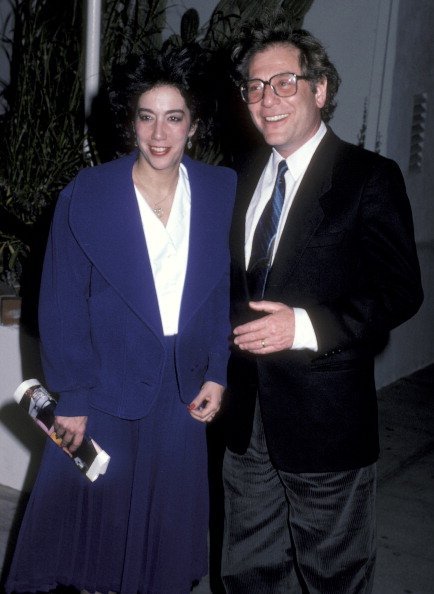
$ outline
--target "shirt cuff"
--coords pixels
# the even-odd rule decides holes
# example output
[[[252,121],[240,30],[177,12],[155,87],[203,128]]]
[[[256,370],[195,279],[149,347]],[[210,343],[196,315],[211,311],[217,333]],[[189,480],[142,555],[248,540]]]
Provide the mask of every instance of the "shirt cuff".
[[[309,316],[305,310],[301,308],[293,308],[295,319],[295,329],[292,350],[297,350],[308,349],[317,352],[318,350],[318,342]]]

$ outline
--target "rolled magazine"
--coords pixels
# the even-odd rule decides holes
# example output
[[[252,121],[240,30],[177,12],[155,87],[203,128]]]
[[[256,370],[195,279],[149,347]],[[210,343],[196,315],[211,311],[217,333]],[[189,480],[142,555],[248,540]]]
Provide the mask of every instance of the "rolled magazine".
[[[54,428],[55,408],[58,402],[52,396],[41,384],[38,379],[29,379],[21,383],[15,391],[14,398],[19,405],[24,408],[38,426],[71,458],[79,469],[87,478],[93,482],[97,479],[99,475],[105,473],[111,457],[92,439],[86,435],[81,444],[74,453],[70,453],[67,449],[61,446],[61,440],[56,434]]]

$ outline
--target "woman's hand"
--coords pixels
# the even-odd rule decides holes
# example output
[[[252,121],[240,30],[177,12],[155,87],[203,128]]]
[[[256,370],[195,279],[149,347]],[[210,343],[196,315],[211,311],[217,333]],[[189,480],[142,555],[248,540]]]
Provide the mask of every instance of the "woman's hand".
[[[67,417],[63,416],[55,416],[54,427],[56,435],[61,441],[60,445],[70,453],[74,453],[81,444],[85,433],[88,417],[86,416]]]
[[[187,407],[192,417],[201,422],[208,422],[212,421],[217,412],[220,410],[224,389],[221,385],[211,381],[207,381],[203,385],[197,397]]]

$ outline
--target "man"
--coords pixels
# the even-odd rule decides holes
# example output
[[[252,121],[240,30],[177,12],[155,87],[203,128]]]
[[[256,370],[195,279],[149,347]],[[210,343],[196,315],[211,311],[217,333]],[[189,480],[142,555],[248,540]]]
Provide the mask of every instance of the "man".
[[[234,346],[229,368],[229,392],[227,400],[227,446],[223,470],[226,515],[222,567],[223,580],[228,594],[260,594],[289,592],[296,582],[298,591],[320,594],[371,593],[375,561],[375,500],[378,441],[376,392],[374,381],[374,356],[386,341],[390,330],[414,315],[423,299],[410,207],[400,169],[393,161],[340,140],[325,124],[332,116],[339,77],[320,43],[305,31],[289,32],[278,23],[255,24],[243,30],[233,57],[242,81],[241,92],[252,119],[267,144],[241,168],[232,231],[232,291]]]

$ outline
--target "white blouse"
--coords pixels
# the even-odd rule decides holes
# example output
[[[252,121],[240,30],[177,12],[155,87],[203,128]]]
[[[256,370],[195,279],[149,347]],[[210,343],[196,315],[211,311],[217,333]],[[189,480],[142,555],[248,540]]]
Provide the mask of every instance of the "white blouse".
[[[191,202],[190,186],[186,169],[181,163],[178,181],[169,218],[166,226],[160,221],[137,188],[135,190],[141,217],[148,253],[150,260],[159,307],[164,335],[168,336],[177,334],[180,310],[188,260]]]

